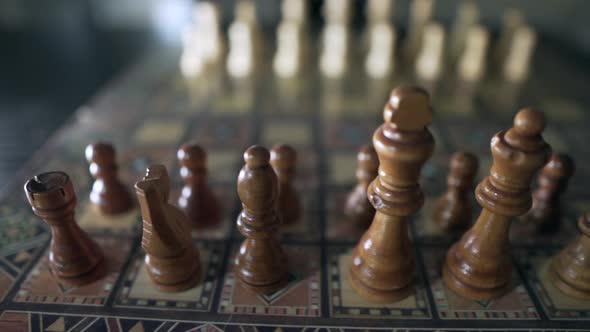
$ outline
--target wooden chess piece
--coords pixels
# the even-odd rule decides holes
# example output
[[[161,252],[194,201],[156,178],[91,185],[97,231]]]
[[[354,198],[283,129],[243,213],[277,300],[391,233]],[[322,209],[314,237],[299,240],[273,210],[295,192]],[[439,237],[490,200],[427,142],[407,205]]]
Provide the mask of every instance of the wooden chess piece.
[[[242,203],[243,210],[238,217],[237,224],[239,230],[246,238],[242,243],[234,261],[234,271],[244,287],[257,293],[269,294],[285,286],[288,280],[287,259],[275,235],[280,223],[276,208],[276,201],[278,194],[277,176],[269,164],[270,155],[268,150],[260,146],[252,146],[244,154],[245,165],[240,171],[237,183],[239,196]]]
[[[285,144],[278,144],[272,147],[271,152],[270,163],[276,174],[279,182],[278,207],[278,212],[284,225],[294,224],[300,219],[302,210],[301,203],[292,183],[295,176],[296,170],[295,166],[297,159],[297,155],[294,148]]]
[[[75,218],[76,197],[73,186],[68,175],[63,172],[48,172],[37,175],[25,183],[24,190],[35,214],[43,219],[50,226],[52,235],[49,250],[49,265],[52,272],[59,280],[69,284],[80,285],[90,283],[104,276],[104,256],[101,249],[78,225]]]
[[[572,159],[568,155],[554,153],[547,164],[543,168],[538,177],[538,188],[533,193],[533,202],[531,210],[523,217],[526,221],[534,223],[537,230],[542,233],[549,233],[557,231],[559,227],[562,214],[561,205],[561,197],[567,188],[567,184],[574,172],[574,167]]]
[[[90,196],[90,201],[99,208],[102,213],[109,215],[119,214],[130,210],[133,206],[131,195],[125,186],[119,179],[117,174],[118,166],[115,159],[115,150],[111,144],[101,142],[97,142],[87,146],[85,150],[85,155],[89,165],[89,169],[91,174],[95,179]]]
[[[357,155],[357,168],[356,172],[357,184],[348,195],[345,206],[345,214],[349,217],[361,228],[366,229],[371,223],[375,214],[375,209],[369,200],[367,194],[367,190],[370,184],[378,175],[379,162],[377,154],[374,148],[370,143],[361,147]]]
[[[557,255],[553,259],[550,267],[549,276],[554,285],[564,293],[570,296],[586,300],[590,300],[590,213],[579,218],[578,225],[581,232],[580,236]]]
[[[349,276],[353,289],[362,297],[372,302],[387,303],[402,299],[411,293],[415,270],[415,261],[408,234],[407,224],[408,216],[418,211],[423,204],[424,198],[418,182],[422,167],[434,150],[434,139],[426,126],[432,122],[432,110],[428,93],[423,89],[416,87],[401,87],[393,90],[384,111],[384,124],[377,129],[373,136],[373,143],[380,161],[379,174],[366,191],[370,201],[377,211],[371,225],[353,251]]]
[[[546,162],[550,153],[550,148],[541,135],[545,125],[543,113],[528,108],[517,113],[514,119],[514,126],[510,129],[499,132],[491,139],[491,149],[494,162],[489,175],[476,187],[476,199],[483,208],[479,217],[470,230],[465,233],[460,241],[454,244],[447,253],[446,261],[443,267],[443,279],[447,287],[464,297],[474,300],[490,300],[503,295],[508,289],[512,267],[509,238],[509,230],[512,218],[522,215],[529,210],[531,203],[530,183],[533,176]]]
[[[453,231],[464,230],[469,227],[471,220],[472,214],[470,194],[474,186],[474,180],[478,170],[478,162],[477,157],[470,153],[466,152],[457,152],[451,157],[450,170],[447,180],[447,190],[438,200],[435,206],[434,215],[434,221],[443,229],[447,231]]]
[[[198,283],[201,270],[198,250],[193,246],[191,238],[191,225],[186,215],[178,208],[168,203],[170,188],[170,181],[165,165],[153,165],[148,168],[145,177],[134,185],[142,214],[143,226],[142,246],[146,253],[145,263],[148,274],[154,283],[158,290],[165,292],[179,292],[190,288]]]
[[[177,153],[177,157],[180,165],[180,174],[185,183],[178,201],[178,206],[186,213],[194,228],[205,228],[217,225],[221,221],[220,213],[220,209],[218,201],[207,184],[207,157],[206,153],[201,147],[194,143],[186,143],[181,146]]]

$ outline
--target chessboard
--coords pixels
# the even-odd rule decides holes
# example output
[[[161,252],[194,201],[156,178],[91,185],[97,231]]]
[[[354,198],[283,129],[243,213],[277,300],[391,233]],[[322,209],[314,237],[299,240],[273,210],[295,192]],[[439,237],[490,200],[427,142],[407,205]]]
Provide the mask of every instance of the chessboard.
[[[415,76],[413,67],[398,59],[392,75],[376,78],[366,74],[360,56],[352,56],[344,74],[329,78],[311,61],[295,77],[279,77],[271,67],[275,42],[272,33],[263,33],[267,51],[253,73],[239,78],[228,74],[224,63],[209,66],[196,76],[187,76],[178,64],[184,50],[170,46],[151,49],[140,61],[87,102],[31,159],[0,192],[0,331],[356,331],[379,330],[427,331],[460,330],[589,330],[590,302],[566,296],[547,278],[551,259],[579,234],[575,221],[590,210],[590,165],[586,157],[590,152],[590,114],[586,109],[588,80],[568,54],[540,35],[527,79],[516,83],[496,73],[486,73],[477,83],[460,81],[451,70],[444,70],[434,81]],[[495,133],[511,126],[515,112],[528,105],[544,111],[548,123],[543,135],[554,151],[571,155],[577,167],[563,198],[561,228],[550,235],[539,235],[514,220],[511,235],[513,266],[511,290],[498,299],[473,302],[454,293],[442,282],[441,269],[447,250],[461,235],[445,232],[433,222],[434,202],[445,191],[450,157],[456,151],[467,151],[477,155],[480,165],[476,183],[486,177],[491,166],[490,140]],[[433,155],[423,168],[420,184],[426,196],[424,206],[409,220],[409,235],[416,260],[416,276],[409,296],[395,303],[375,304],[358,297],[347,278],[352,252],[364,230],[350,221],[343,211],[347,195],[356,184],[357,153],[360,147],[371,142],[372,133],[383,123],[383,108],[393,87],[405,84],[421,84],[430,92],[435,115],[429,128],[436,142]],[[202,272],[197,286],[176,294],[156,290],[146,272],[142,242],[142,216],[138,207],[117,216],[104,215],[94,208],[89,196],[93,182],[84,153],[87,144],[107,140],[116,148],[120,179],[132,190],[134,183],[142,178],[148,165],[163,164],[169,170],[172,186],[170,202],[177,202],[183,185],[176,152],[184,142],[195,141],[207,151],[208,184],[219,201],[223,220],[214,228],[192,231],[192,243],[199,249]],[[233,261],[243,237],[236,228],[236,218],[242,209],[235,185],[245,149],[254,144],[270,147],[278,143],[290,144],[298,153],[294,186],[303,204],[300,221],[280,228],[278,238],[289,260],[288,285],[271,294],[257,295],[245,289],[234,274]],[[48,263],[50,227],[32,212],[22,187],[35,174],[58,170],[68,173],[77,195],[76,221],[103,250],[108,267],[105,276],[83,287],[64,284],[54,277]],[[320,57],[319,40],[311,40],[311,59]],[[361,44],[367,37],[356,31],[350,39]],[[480,211],[474,200],[474,217]]]

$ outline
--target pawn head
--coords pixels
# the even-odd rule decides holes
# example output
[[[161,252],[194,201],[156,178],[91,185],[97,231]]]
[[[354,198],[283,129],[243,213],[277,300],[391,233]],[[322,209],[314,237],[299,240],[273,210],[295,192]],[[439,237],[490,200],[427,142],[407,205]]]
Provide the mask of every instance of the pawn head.
[[[244,154],[244,160],[249,168],[252,169],[261,168],[269,165],[270,153],[266,148],[257,145],[253,145],[246,150]]]
[[[115,151],[113,145],[109,143],[103,142],[97,142],[88,145],[85,150],[85,157],[89,163],[96,163],[100,164],[113,163],[115,158]]]
[[[181,165],[188,165],[188,164],[196,166],[203,166],[206,164],[206,160],[207,156],[205,150],[197,144],[193,142],[189,142],[182,145],[177,152],[177,159]]]
[[[517,113],[514,119],[513,126],[517,133],[523,136],[535,136],[540,135],[543,131],[545,127],[545,117],[543,113],[539,111],[535,110],[531,108],[525,108]]]
[[[373,145],[369,144],[367,144],[362,146],[357,155],[357,160],[360,164],[365,165],[368,167],[373,168],[376,170],[378,168],[379,164],[378,156],[375,149],[374,149]]]
[[[272,164],[283,165],[288,167],[292,167],[296,164],[297,154],[295,150],[292,146],[285,144],[277,144],[272,147],[270,154],[270,159]]]
[[[479,166],[478,160],[476,156],[468,152],[461,151],[453,154],[451,158],[450,166],[451,170],[465,174],[474,175],[476,174]]]
[[[552,153],[548,162],[543,169],[543,173],[549,173],[556,177],[564,178],[568,178],[572,176],[574,172],[574,164],[572,159],[566,154]]]
[[[414,86],[402,86],[393,90],[385,107],[383,115],[385,123],[391,123],[396,127],[403,130],[418,130],[422,129],[431,123],[433,114],[429,94],[422,88]]]

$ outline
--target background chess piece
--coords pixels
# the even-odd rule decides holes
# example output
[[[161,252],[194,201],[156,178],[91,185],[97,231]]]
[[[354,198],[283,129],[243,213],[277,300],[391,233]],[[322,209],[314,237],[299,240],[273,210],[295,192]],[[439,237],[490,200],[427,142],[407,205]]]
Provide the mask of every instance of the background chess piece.
[[[200,261],[198,252],[191,242],[191,225],[185,214],[178,208],[168,203],[170,187],[170,181],[165,165],[153,165],[148,168],[145,177],[134,185],[142,214],[143,224],[142,246],[146,253],[145,264],[148,273],[158,290],[165,292],[179,292],[190,288],[198,283],[200,276]]]
[[[178,201],[178,205],[185,213],[192,224],[194,228],[205,228],[217,225],[221,221],[219,203],[207,183],[207,157],[206,153],[201,147],[194,143],[186,143],[181,146],[177,153],[177,157],[180,165],[180,174],[185,183]]]
[[[550,279],[558,289],[570,296],[586,300],[590,300],[590,212],[579,218],[578,225],[581,232],[580,236],[553,258],[549,273]]]
[[[53,273],[59,280],[69,284],[80,285],[90,283],[102,277],[105,271],[103,265],[104,257],[100,248],[78,225],[75,218],[76,197],[73,186],[67,174],[63,172],[48,172],[37,175],[25,183],[24,190],[35,214],[43,219],[50,226],[52,235],[49,250],[49,265]]]
[[[367,190],[370,184],[378,175],[379,162],[377,154],[375,150],[371,144],[367,144],[362,146],[357,155],[357,168],[356,172],[357,184],[348,195],[345,206],[345,214],[361,228],[366,229],[371,223],[375,214],[375,209],[368,199]]]
[[[297,156],[296,152],[291,146],[284,144],[278,144],[272,147],[271,152],[270,162],[277,176],[279,184],[278,205],[278,212],[284,225],[288,225],[296,223],[300,219],[302,209],[300,200],[292,183],[295,177]]]
[[[436,202],[434,213],[434,221],[443,229],[447,231],[454,231],[463,230],[469,227],[472,215],[471,202],[471,192],[474,186],[474,180],[478,170],[478,162],[477,157],[470,153],[466,152],[457,152],[451,156],[449,176],[447,178],[447,190]]]
[[[572,160],[568,155],[554,153],[541,171],[537,179],[538,187],[533,194],[533,202],[531,210],[523,218],[528,222],[532,222],[535,226],[536,230],[542,233],[549,233],[557,231],[559,228],[562,215],[561,202],[561,197],[567,188],[567,184],[574,172],[574,165]]]
[[[418,87],[402,87],[394,89],[384,110],[384,124],[377,129],[373,136],[373,144],[380,160],[379,175],[370,185],[367,192],[370,201],[377,211],[370,227],[362,237],[352,254],[350,273],[350,279],[353,289],[362,297],[372,302],[387,303],[402,299],[410,294],[415,272],[415,260],[408,235],[407,222],[408,216],[418,211],[423,204],[424,197],[418,182],[423,164],[432,154],[434,147],[434,140],[426,126],[432,122],[432,110],[427,92]]]
[[[443,279],[447,287],[464,297],[474,300],[489,300],[499,297],[507,291],[511,277],[512,264],[510,251],[509,230],[512,218],[524,214],[531,206],[530,182],[533,176],[546,162],[549,156],[550,148],[541,135],[545,125],[544,114],[527,108],[515,115],[513,128],[497,133],[491,141],[491,149],[494,162],[489,175],[476,187],[476,198],[483,209],[478,219],[471,229],[464,234],[461,240],[453,245],[448,252],[443,269]]]
[[[99,208],[102,213],[109,215],[119,214],[130,210],[133,206],[131,195],[123,183],[119,180],[117,172],[118,168],[115,151],[111,144],[101,142],[97,142],[87,146],[85,150],[85,156],[89,164],[89,169],[91,174],[95,179],[90,196],[90,201]]]
[[[243,209],[237,220],[238,229],[246,238],[242,243],[234,261],[234,270],[237,277],[245,288],[258,293],[268,294],[278,290],[286,285],[288,276],[287,265],[287,259],[275,235],[280,223],[276,208],[276,203],[278,191],[277,177],[269,162],[270,155],[267,149],[260,146],[252,146],[244,154],[244,159],[246,163],[239,173],[237,187]]]

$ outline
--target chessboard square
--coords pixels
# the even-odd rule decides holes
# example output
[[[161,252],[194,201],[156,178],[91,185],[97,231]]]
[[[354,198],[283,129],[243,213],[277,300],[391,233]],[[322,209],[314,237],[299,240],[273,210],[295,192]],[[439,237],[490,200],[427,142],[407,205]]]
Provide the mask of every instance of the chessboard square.
[[[430,285],[439,314],[442,319],[484,319],[501,320],[505,319],[512,320],[535,320],[540,319],[536,309],[526,289],[515,268],[513,270],[508,292],[497,299],[486,301],[475,301],[462,297],[446,287],[441,276],[442,266],[446,255],[447,247],[426,247],[422,246],[421,250],[430,281]]]
[[[329,183],[337,185],[350,185],[355,183],[355,174],[357,165],[356,154],[357,153],[350,151],[340,152],[331,153],[328,160],[329,164]]]
[[[104,305],[113,288],[113,286],[121,272],[121,269],[131,249],[132,239],[127,237],[119,238],[110,236],[108,237],[96,237],[95,240],[102,249],[104,254],[104,264],[106,264],[106,275],[102,278],[91,283],[81,286],[73,286],[62,283],[54,277],[49,267],[48,250],[31,270],[14,299],[15,302],[79,305],[88,306],[100,306]]]
[[[4,269],[1,265],[0,267],[0,301],[2,301],[6,295],[11,289],[14,281],[14,278],[6,271]]]
[[[177,144],[182,137],[187,127],[187,122],[180,120],[169,120],[159,119],[157,120],[151,120],[144,122],[142,126],[135,132],[134,139],[138,144]]]
[[[79,210],[78,225],[89,233],[112,234],[131,234],[140,224],[140,211],[137,209],[133,209],[124,213],[115,215],[106,215],[100,212],[99,208],[88,201],[86,201]]]
[[[308,146],[312,144],[313,137],[312,136],[312,129],[310,124],[306,122],[290,121],[285,121],[281,122],[277,121],[273,121],[265,124],[262,134],[262,142],[269,147],[278,143],[290,144],[296,146]]]
[[[250,315],[306,316],[313,316],[317,317],[320,315],[321,299],[320,255],[318,246],[287,245],[283,247],[289,261],[289,282],[284,288],[272,294],[260,295],[246,289],[236,277],[233,271],[233,258],[227,262],[231,265],[225,269],[229,272],[225,275],[222,296],[219,306],[218,311],[225,313],[236,313]],[[234,256],[238,249],[234,247]]]

